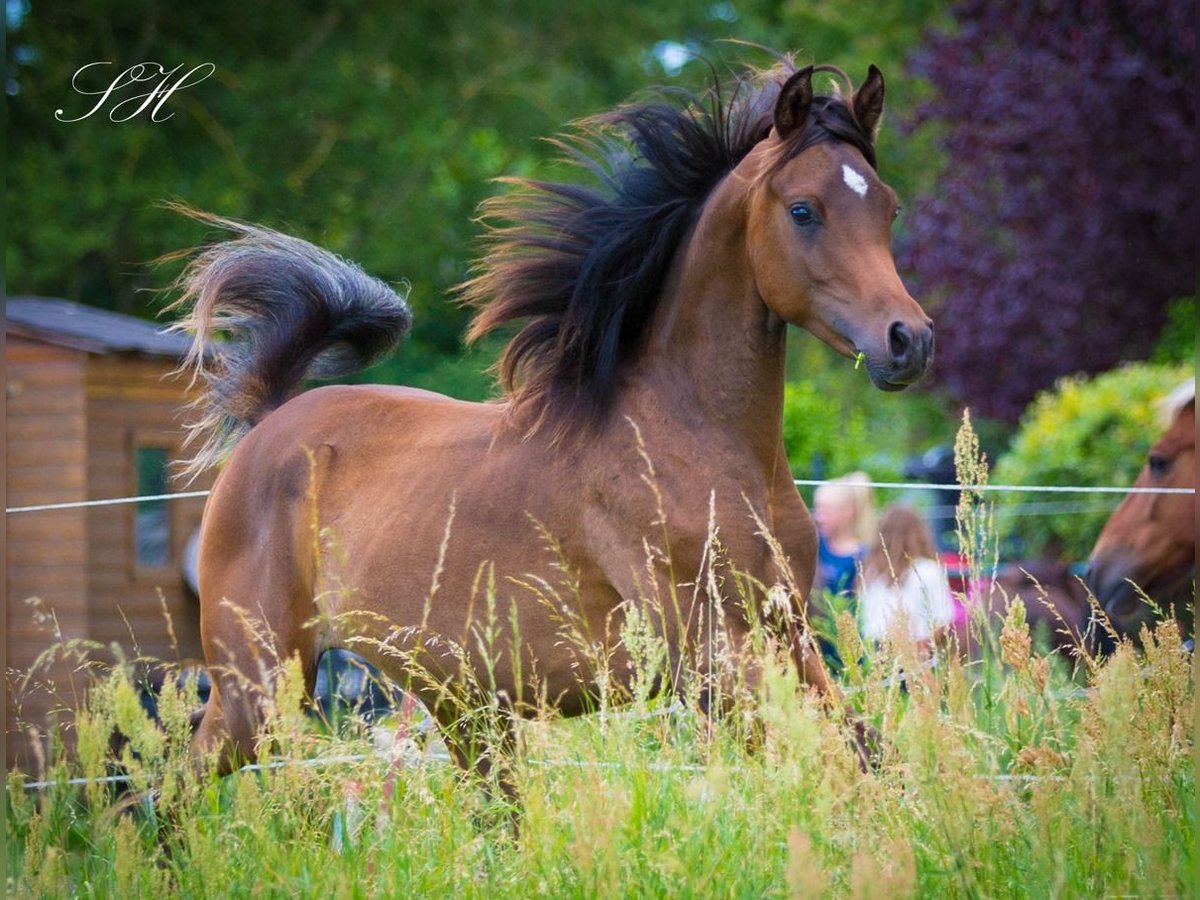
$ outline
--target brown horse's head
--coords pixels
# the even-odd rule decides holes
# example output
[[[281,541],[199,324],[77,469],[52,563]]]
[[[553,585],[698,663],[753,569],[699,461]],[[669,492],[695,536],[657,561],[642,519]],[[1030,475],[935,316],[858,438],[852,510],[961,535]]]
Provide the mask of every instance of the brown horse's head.
[[[572,162],[600,180],[600,187],[518,180],[518,189],[487,205],[494,222],[491,245],[474,278],[459,287],[464,301],[479,308],[469,333],[472,340],[511,322],[524,323],[506,347],[499,367],[502,381],[535,428],[550,420],[559,429],[603,421],[619,382],[619,369],[643,352],[674,271],[728,276],[706,309],[730,323],[729,303],[765,304],[746,308],[778,338],[780,320],[803,327],[849,357],[861,356],[875,385],[888,390],[900,390],[923,375],[932,357],[933,326],[899,280],[890,248],[890,230],[897,208],[896,194],[876,176],[874,138],[883,107],[884,81],[874,66],[858,92],[813,95],[813,73],[826,70],[849,82],[839,70],[826,66],[799,70],[788,60],[765,72],[751,71],[681,105],[672,97],[625,105],[586,122],[562,144]],[[699,317],[698,303],[680,306]]]
[[[885,390],[899,390],[919,379],[929,365],[933,351],[933,325],[898,277],[890,245],[890,228],[899,208],[895,192],[878,178],[874,168],[873,138],[883,109],[884,85],[880,72],[873,65],[864,84],[849,100],[813,95],[811,66],[794,73],[781,88],[774,109],[773,134],[760,145],[749,164],[757,167],[748,199],[747,223],[751,262],[757,288],[768,307],[784,321],[803,327],[844,355],[863,358],[874,385]]]
[[[1152,622],[1155,611],[1140,597],[1139,588],[1168,614],[1173,613],[1186,633],[1192,632],[1194,624],[1186,621],[1188,605],[1194,605],[1195,528],[1195,494],[1130,493],[1117,508],[1104,527],[1091,555],[1086,581],[1117,630],[1136,639],[1142,625]],[[1148,452],[1146,463],[1135,482],[1137,488],[1194,488],[1196,484],[1194,381],[1173,394],[1175,408],[1170,427]]]

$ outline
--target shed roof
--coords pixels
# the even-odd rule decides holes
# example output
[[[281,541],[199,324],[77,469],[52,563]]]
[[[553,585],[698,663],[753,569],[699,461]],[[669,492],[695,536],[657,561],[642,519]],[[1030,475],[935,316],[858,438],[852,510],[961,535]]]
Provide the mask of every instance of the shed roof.
[[[125,352],[179,358],[187,352],[190,342],[183,334],[169,332],[147,320],[62,299],[30,296],[19,296],[6,298],[6,332],[93,353]]]

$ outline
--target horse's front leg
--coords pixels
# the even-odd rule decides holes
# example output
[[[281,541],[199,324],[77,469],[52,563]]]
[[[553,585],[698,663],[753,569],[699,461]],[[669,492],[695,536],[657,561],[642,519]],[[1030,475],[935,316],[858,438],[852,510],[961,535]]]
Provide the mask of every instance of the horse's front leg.
[[[463,772],[478,778],[490,805],[496,801],[502,801],[507,808],[507,818],[515,836],[519,835],[520,797],[514,770],[518,736],[516,713],[503,702],[490,702],[472,692],[450,699],[443,695],[438,701],[428,698],[422,698],[430,709],[454,762]],[[484,827],[492,817],[489,813],[478,820]]]
[[[814,633],[809,629],[807,617],[814,579],[817,551],[816,525],[791,481],[777,492],[772,508],[772,536],[775,544],[772,550],[775,583],[782,583],[797,599],[794,627],[790,627],[790,653],[802,682],[815,692],[830,710],[841,717],[862,770],[877,767],[880,743],[878,734],[845,701],[827,670]],[[779,464],[781,471],[788,472],[787,463],[781,446]]]
[[[713,647],[704,637],[699,641],[694,664],[701,677],[700,707],[711,730],[715,718],[729,713],[740,700],[754,702],[761,697],[766,670],[762,656],[761,642],[754,639],[752,627],[739,617],[728,615],[720,630],[720,647]],[[837,686],[827,674],[822,658],[811,635],[798,628],[792,630],[788,651],[803,684],[842,725],[847,742],[855,754],[860,770],[865,772],[878,766],[881,741],[874,729],[846,702]],[[752,751],[760,744],[763,736],[761,719],[754,715],[747,738],[747,748]]]
[[[787,473],[785,481],[774,493],[770,507],[769,535],[764,536],[769,545],[770,573],[765,583],[782,585],[795,601],[790,611],[793,621],[787,623],[791,641],[791,653],[801,680],[827,701],[834,702],[838,697],[808,624],[808,615],[816,568],[818,541],[815,522],[791,480],[786,458],[781,445],[776,470]]]

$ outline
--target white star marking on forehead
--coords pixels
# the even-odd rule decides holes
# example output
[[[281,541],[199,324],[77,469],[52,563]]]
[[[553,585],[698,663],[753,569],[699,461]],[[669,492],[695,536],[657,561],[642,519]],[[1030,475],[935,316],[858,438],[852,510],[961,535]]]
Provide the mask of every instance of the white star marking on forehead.
[[[868,184],[864,176],[848,165],[843,164],[842,169],[843,181],[860,197],[865,197],[868,190]]]

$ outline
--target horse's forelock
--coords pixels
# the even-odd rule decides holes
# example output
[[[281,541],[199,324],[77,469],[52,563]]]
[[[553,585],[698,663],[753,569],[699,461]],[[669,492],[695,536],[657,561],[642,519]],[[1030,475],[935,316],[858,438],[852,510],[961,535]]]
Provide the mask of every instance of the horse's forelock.
[[[1195,406],[1195,377],[1187,380],[1176,387],[1160,402],[1160,414],[1165,427],[1170,427],[1181,413],[1190,405]]]
[[[846,143],[858,149],[872,169],[877,168],[877,159],[872,135],[858,122],[852,111],[851,103],[838,96],[821,95],[815,97],[806,124],[780,143],[767,167],[769,171],[775,171],[814,145],[824,142],[839,142]]]

